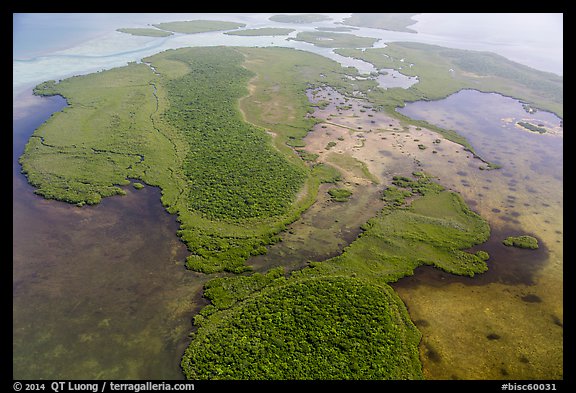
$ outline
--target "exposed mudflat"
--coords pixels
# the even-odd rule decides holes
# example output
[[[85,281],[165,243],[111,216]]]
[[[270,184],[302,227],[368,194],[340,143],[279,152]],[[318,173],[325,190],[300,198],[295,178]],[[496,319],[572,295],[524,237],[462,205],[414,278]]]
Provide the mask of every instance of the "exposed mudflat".
[[[307,152],[319,154],[317,160],[337,167],[342,172],[344,185],[355,193],[350,201],[339,204],[329,201],[321,189],[319,200],[292,227],[292,233],[283,238],[289,241],[297,238],[311,250],[326,249],[325,255],[329,256],[354,239],[343,236],[342,228],[346,227],[350,235],[360,232],[358,225],[380,208],[379,193],[397,175],[409,176],[412,172],[422,170],[434,176],[439,183],[460,193],[471,207],[489,221],[492,231],[491,240],[477,248],[490,251],[489,272],[471,279],[454,276],[429,267],[418,268],[414,276],[402,279],[394,286],[408,307],[411,316],[424,335],[420,348],[426,379],[443,379],[562,378],[563,315],[562,294],[562,217],[562,198],[556,193],[549,194],[550,188],[561,190],[562,182],[548,163],[557,146],[543,146],[535,134],[520,130],[504,139],[490,140],[490,134],[471,138],[474,147],[478,147],[488,160],[504,164],[502,169],[486,171],[486,164],[457,144],[428,129],[404,125],[383,112],[377,112],[363,100],[343,97],[330,87],[308,92],[310,100],[320,105],[312,115],[321,120],[305,139]],[[530,232],[542,241],[545,248],[535,251],[506,248],[500,243],[507,235]],[[474,127],[482,131],[478,124],[465,123],[464,117],[469,116],[482,124],[490,107],[482,107],[474,114],[445,113],[453,128]],[[517,101],[506,98],[498,111],[515,111],[522,106]],[[514,122],[500,115],[497,128],[514,127]],[[321,253],[310,253],[311,260],[320,260]],[[369,172],[359,170],[358,162],[364,163]],[[283,249],[285,245],[276,245],[270,249]],[[558,132],[544,137],[558,137]]]

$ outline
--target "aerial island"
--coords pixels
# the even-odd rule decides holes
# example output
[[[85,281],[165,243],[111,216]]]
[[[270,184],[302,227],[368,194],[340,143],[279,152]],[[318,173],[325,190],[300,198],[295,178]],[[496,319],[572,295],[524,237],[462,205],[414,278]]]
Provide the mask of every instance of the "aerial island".
[[[210,302],[196,315],[190,343],[182,358],[182,371],[191,379],[423,379],[418,350],[421,335],[390,284],[412,274],[417,266],[430,265],[449,273],[470,277],[486,272],[489,254],[480,247],[491,235],[487,222],[473,211],[459,194],[442,186],[430,175],[415,165],[391,176],[375,170],[375,163],[352,156],[351,151],[369,150],[368,138],[391,139],[403,132],[426,129],[434,136],[427,146],[417,139],[413,144],[414,154],[431,154],[425,147],[445,141],[474,152],[473,147],[455,130],[446,130],[399,114],[395,109],[409,101],[439,99],[462,89],[499,92],[562,115],[562,79],[513,63],[497,55],[412,43],[391,43],[384,48],[371,48],[374,40],[343,33],[321,31],[298,34],[295,39],[335,47],[340,55],[361,58],[379,68],[395,69],[407,75],[417,75],[420,81],[408,89],[380,89],[374,79],[360,78],[357,70],[316,54],[288,48],[202,47],[168,50],[115,69],[40,84],[33,90],[37,95],[66,97],[68,105],[34,132],[21,157],[22,170],[38,195],[82,206],[98,204],[104,198],[125,193],[126,187],[158,186],[164,208],[179,220],[178,236],[188,247],[187,269],[215,276],[205,284],[203,296]],[[336,256],[295,269],[274,268],[266,272],[254,272],[248,262],[251,257],[267,253],[267,247],[281,241],[286,230],[325,193],[332,204],[349,204],[368,189],[375,197],[379,212],[361,225],[360,234]],[[215,21],[159,23],[147,30],[123,29],[124,33],[144,35],[193,34],[200,31],[235,30],[226,34],[290,34],[291,29],[241,31],[242,24]],[[333,129],[341,134],[326,134],[318,150],[306,144],[307,135]],[[319,19],[311,13],[303,19],[280,15],[271,20],[287,23],[301,23]],[[351,146],[349,152],[330,150],[341,146]],[[355,26],[359,16],[344,22]],[[338,115],[353,110],[355,116]],[[477,245],[480,251],[467,251]]]

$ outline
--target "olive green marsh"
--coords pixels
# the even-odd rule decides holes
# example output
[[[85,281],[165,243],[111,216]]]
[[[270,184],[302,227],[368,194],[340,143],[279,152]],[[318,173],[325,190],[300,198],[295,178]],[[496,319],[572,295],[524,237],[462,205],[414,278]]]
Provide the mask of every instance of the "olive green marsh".
[[[501,169],[489,171],[478,170],[478,162],[470,161],[466,164],[443,156],[443,142],[436,147],[438,160],[422,161],[426,170],[437,174],[441,183],[459,191],[474,209],[489,221],[493,232],[489,245],[490,259],[488,272],[472,280],[462,280],[425,268],[413,277],[398,282],[395,287],[409,309],[411,316],[424,336],[420,349],[426,377],[442,379],[561,379],[563,375],[563,135],[560,119],[547,112],[528,113],[518,101],[498,95],[466,90],[443,100],[410,104],[402,112],[411,117],[425,119],[430,123],[457,130],[467,138],[482,157],[502,165]],[[536,250],[507,247],[501,243],[508,237],[528,234],[538,239],[540,247]],[[556,131],[542,134],[525,131],[514,125],[524,119]]]
[[[517,100],[498,95],[466,90],[442,100],[408,105],[402,113],[458,132],[467,138],[480,156],[503,167],[496,170],[487,170],[485,163],[458,145],[425,128],[403,125],[397,119],[375,111],[363,101],[346,98],[330,88],[309,93],[314,102],[322,103],[313,115],[322,120],[305,139],[309,151],[318,154],[318,160],[329,162],[331,154],[344,154],[366,163],[371,173],[383,183],[389,182],[392,176],[423,170],[437,177],[435,181],[461,194],[469,205],[490,223],[492,237],[480,249],[489,251],[488,271],[470,278],[455,276],[431,267],[418,267],[413,277],[405,277],[392,285],[406,304],[412,319],[423,335],[419,350],[426,379],[531,379],[562,378],[563,330],[563,306],[562,302],[563,264],[562,136],[559,119],[546,111],[528,114]],[[505,238],[529,233],[539,240],[539,250],[526,250],[502,245]],[[519,119],[531,119],[536,124],[545,124],[556,133],[537,134],[525,131],[514,125]],[[349,185],[356,190],[347,205],[353,210],[358,187],[370,187],[369,181],[343,170]],[[330,141],[335,143],[329,150],[324,149]]]

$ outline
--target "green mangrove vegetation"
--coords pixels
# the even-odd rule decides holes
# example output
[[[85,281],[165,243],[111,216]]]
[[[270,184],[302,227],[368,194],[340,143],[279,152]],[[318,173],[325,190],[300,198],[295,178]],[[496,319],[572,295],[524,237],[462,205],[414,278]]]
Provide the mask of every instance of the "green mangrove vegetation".
[[[357,48],[372,47],[373,45],[378,39],[375,38],[358,36],[353,34],[321,31],[304,31],[297,34],[295,40],[307,42],[320,47],[339,48]]]
[[[532,132],[537,132],[535,133],[543,134],[547,132],[546,128],[541,126],[535,125],[529,122],[522,121],[520,121],[516,123],[526,129]]]
[[[404,32],[416,33],[416,31],[407,27],[416,23],[417,21],[411,18],[414,16],[419,14],[417,13],[353,13],[350,17],[346,18],[342,21],[343,24],[361,27],[367,27],[388,30]]]
[[[37,85],[35,95],[63,95],[70,104],[34,132],[20,159],[23,171],[39,195],[80,205],[97,203],[104,197],[125,193],[123,186],[159,186],[166,211],[176,215],[180,226],[177,234],[188,247],[187,268],[204,273],[223,272],[241,273],[249,269],[245,262],[250,257],[268,252],[266,246],[281,241],[279,234],[316,200],[321,183],[339,183],[344,172],[378,185],[365,163],[347,154],[329,152],[324,163],[316,162],[318,155],[303,150],[305,136],[318,121],[306,93],[316,88],[330,86],[346,96],[369,90],[375,81],[355,80],[357,72],[316,54],[285,48],[200,47],[168,50],[120,68]],[[268,272],[215,278],[205,284],[204,296],[211,302],[194,317],[196,329],[180,364],[188,379],[423,379],[418,350],[421,335],[410,319],[404,305],[388,284],[410,274],[420,265],[431,265],[455,274],[471,276],[486,271],[487,252],[470,253],[465,250],[486,240],[491,232],[486,222],[469,209],[459,195],[444,189],[423,172],[415,172],[412,177],[395,176],[381,194],[386,207],[362,226],[363,233],[339,255],[288,274],[280,268]],[[333,201],[344,202],[351,198],[352,190],[338,186],[327,190]]]
[[[538,249],[539,247],[538,240],[532,236],[526,235],[522,235],[518,236],[510,236],[505,239],[502,243],[507,246],[509,246],[527,249]]]
[[[302,147],[302,139],[317,121],[308,115],[313,110],[305,94],[308,88],[328,83],[351,90],[344,76],[349,70],[328,59],[307,52],[281,48],[234,48],[219,47],[169,50],[121,68],[40,84],[34,89],[37,95],[61,95],[67,98],[69,106],[49,119],[30,139],[20,160],[23,171],[39,195],[81,205],[99,203],[103,197],[125,194],[123,186],[130,184],[129,178],[161,188],[162,202],[168,212],[177,215],[180,226],[178,234],[191,253],[186,262],[190,269],[208,273],[222,271],[240,272],[249,268],[244,263],[249,256],[266,253],[265,246],[279,241],[278,234],[314,201],[320,183],[337,179],[340,175],[334,168],[306,163],[289,145]]]
[[[116,31],[137,36],[163,37],[166,37],[172,35],[174,33],[153,28],[120,28],[116,30]]]
[[[182,367],[188,379],[423,379],[417,347],[421,336],[410,320],[404,305],[387,283],[411,274],[416,267],[423,264],[433,265],[451,273],[470,276],[486,271],[488,254],[483,250],[473,254],[461,250],[486,241],[489,235],[489,227],[483,219],[469,209],[459,195],[446,190],[419,171],[413,178],[397,176],[382,194],[387,205],[379,216],[368,221],[362,234],[338,256],[321,262],[314,262],[304,269],[294,271],[287,277],[282,267],[273,269],[264,274],[216,278],[206,283],[204,295],[211,303],[203,308],[194,320],[197,330],[192,335],[192,340],[182,359]]]
[[[327,157],[327,162],[333,164],[338,167],[349,172],[355,176],[361,178],[368,180],[374,184],[379,184],[378,180],[369,170],[365,163],[346,153],[342,153],[330,152]]]
[[[190,55],[185,51],[167,55],[167,59],[185,62],[192,69],[187,75],[165,82],[170,104],[169,109],[161,115],[170,125],[186,135],[186,139],[191,141],[183,169],[190,183],[187,192],[187,204],[192,210],[200,212],[206,217],[213,219],[230,219],[267,218],[283,214],[289,207],[295,195],[302,185],[306,174],[302,166],[291,165],[270,143],[271,138],[261,130],[242,120],[236,107],[237,100],[247,94],[245,86],[252,73],[240,66],[244,57],[236,51],[212,49],[199,57],[195,52]]]
[[[268,19],[276,22],[287,23],[311,23],[324,21],[331,20],[331,18],[325,15],[317,14],[308,14],[288,15],[280,14],[278,15],[273,15]]]
[[[285,278],[280,267],[264,275],[258,273],[248,277],[234,277],[211,280],[206,286],[205,295],[213,302],[204,308],[194,320],[198,328],[182,359],[182,369],[188,379],[270,379],[281,380],[304,379],[320,380],[333,379],[423,379],[417,348],[421,335],[410,320],[403,304],[390,286],[374,284],[358,278],[338,276]]]
[[[302,139],[318,120],[310,116],[312,107],[306,96],[306,90],[328,85],[347,96],[358,90],[368,92],[375,81],[349,79],[357,74],[353,68],[343,68],[333,61],[311,53],[283,48],[190,48],[163,52],[145,59],[146,64],[133,64],[117,69],[69,79],[60,82],[48,81],[36,87],[35,93],[41,95],[61,94],[68,99],[70,106],[52,118],[32,136],[21,159],[23,171],[41,196],[83,205],[98,203],[103,197],[125,193],[120,186],[129,184],[128,177],[162,188],[162,202],[170,213],[177,214],[181,227],[178,234],[192,252],[187,261],[188,268],[205,272],[246,270],[244,262],[249,256],[266,252],[265,246],[279,240],[277,234],[313,202],[320,183],[338,181],[340,174],[337,169],[323,164],[317,166],[309,155],[302,156],[290,147],[303,146]],[[337,167],[376,183],[364,163],[342,154],[330,153],[327,160]]]
[[[418,76],[419,82],[408,88],[373,89],[367,93],[367,98],[375,103],[384,107],[391,113],[398,107],[402,107],[404,103],[420,100],[433,100],[443,98],[462,89],[474,89],[485,92],[495,92],[525,101],[532,107],[550,111],[563,118],[563,78],[555,74],[536,70],[512,61],[494,53],[447,48],[439,46],[413,42],[392,42],[384,48],[370,48],[365,50],[344,48],[335,50],[339,54],[364,60],[371,63],[378,69],[392,68],[407,76]]]
[[[333,188],[328,191],[328,193],[331,197],[331,200],[337,202],[347,202],[353,193],[353,192],[347,189],[343,188]]]
[[[365,163],[355,158],[348,154],[344,153],[338,153],[330,152],[326,158],[328,162],[333,164],[351,173],[355,176],[361,178],[371,181],[374,184],[378,184],[378,180],[370,171]]]
[[[244,27],[247,25],[241,23],[225,21],[207,20],[192,20],[190,21],[183,21],[165,22],[157,24],[153,24],[153,26],[159,29],[177,33],[192,34],[213,31],[231,30]]]
[[[152,127],[150,116],[157,109],[151,82],[153,74],[149,67],[143,64],[133,64],[108,72],[94,73],[86,76],[69,78],[58,83],[50,81],[38,85],[34,90],[35,94],[44,95],[60,94],[67,99],[69,106],[59,113],[54,114],[47,122],[37,129],[29,140],[20,159],[22,170],[32,185],[36,187],[35,193],[47,198],[79,204],[97,204],[104,197],[123,194],[124,190],[118,186],[131,184],[127,178],[141,178],[148,167],[158,165],[160,158],[168,163],[173,155],[171,143]],[[147,176],[146,182],[157,184],[157,179],[152,176]]]
[[[342,180],[342,176],[340,171],[336,168],[331,165],[322,163],[318,163],[313,166],[312,173],[316,179],[317,178],[320,183],[336,183],[341,180]]]
[[[246,83],[255,75],[242,66],[245,56],[232,48],[196,48],[164,52],[146,59],[156,70],[143,63],[64,80],[58,83],[46,82],[36,88],[36,93],[46,95],[60,94],[68,99],[69,106],[41,126],[30,139],[20,160],[23,171],[41,196],[81,205],[98,203],[103,197],[125,193],[120,186],[129,184],[128,177],[162,188],[162,202],[169,212],[177,215],[181,226],[178,234],[192,252],[187,261],[188,268],[205,272],[226,270],[239,272],[246,269],[244,262],[249,256],[266,252],[265,245],[278,241],[277,234],[311,202],[316,189],[311,185],[297,202],[296,195],[303,187],[309,175],[309,168],[291,151],[278,151],[271,142],[271,137],[262,129],[244,121],[238,107],[238,100],[247,94]]]
[[[487,252],[468,253],[464,250],[488,240],[490,233],[490,228],[486,221],[468,207],[459,194],[446,190],[423,173],[417,172],[414,179],[403,177],[396,177],[391,185],[384,190],[382,198],[388,204],[379,215],[369,220],[363,227],[364,232],[344,250],[342,254],[326,261],[310,263],[311,269],[300,272],[305,275],[332,274],[361,277],[378,282],[392,282],[411,274],[415,268],[421,265],[431,265],[453,274],[472,276],[487,271]]]

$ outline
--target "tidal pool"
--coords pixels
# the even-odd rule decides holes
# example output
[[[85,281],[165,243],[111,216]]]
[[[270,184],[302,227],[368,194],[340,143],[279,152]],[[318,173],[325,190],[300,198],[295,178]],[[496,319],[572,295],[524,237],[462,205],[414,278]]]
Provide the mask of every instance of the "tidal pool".
[[[460,192],[474,209],[489,221],[492,231],[491,240],[483,247],[490,252],[489,272],[472,279],[462,279],[427,268],[418,268],[414,277],[404,278],[394,285],[423,334],[421,352],[426,378],[436,379],[561,379],[563,375],[563,133],[560,119],[548,112],[527,113],[516,99],[465,89],[443,100],[413,103],[400,110],[405,115],[455,130],[468,138],[477,153],[484,159],[502,165],[501,169],[488,171],[479,169],[480,160],[473,160],[464,165],[442,157],[442,143],[437,146],[437,160],[422,160],[423,168],[439,177],[441,183]],[[530,234],[539,239],[541,248],[536,251],[507,248],[500,241],[510,235]],[[523,120],[544,125],[555,132],[540,134],[521,129],[516,123]],[[470,155],[462,150],[460,154]]]

